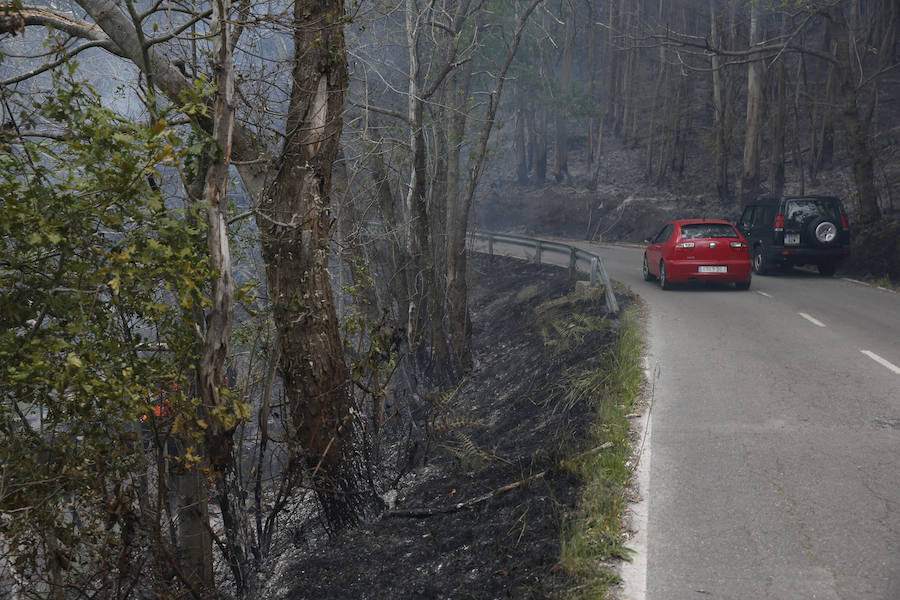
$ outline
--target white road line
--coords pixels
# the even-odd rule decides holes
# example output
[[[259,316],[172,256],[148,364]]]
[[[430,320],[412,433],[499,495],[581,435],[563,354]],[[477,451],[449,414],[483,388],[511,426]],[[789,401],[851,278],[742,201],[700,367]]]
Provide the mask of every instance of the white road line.
[[[900,367],[897,366],[883,358],[873,352],[866,350],[860,350],[860,352],[864,354],[873,360],[897,374],[900,374]]]
[[[898,290],[882,286],[877,285],[863,281],[851,278],[846,277],[842,277],[842,280],[856,284],[862,285],[871,288],[883,291],[894,293],[898,293]]]
[[[642,441],[638,451],[635,477],[640,499],[627,505],[630,515],[630,527],[635,533],[625,546],[633,551],[630,561],[619,561],[619,571],[623,585],[623,597],[628,600],[645,600],[647,589],[647,571],[649,506],[651,490],[650,485],[651,445],[652,429],[652,412],[656,386],[659,376],[659,364],[657,363],[651,373],[649,357],[645,356],[643,362],[645,375],[651,386],[647,400],[647,405],[639,426],[639,437]]]
[[[810,322],[819,327],[827,327],[824,323],[816,319],[808,314],[803,312],[799,312],[798,314]]]
[[[770,294],[760,291],[757,290],[756,293],[763,296],[768,298],[772,298],[772,296]]]

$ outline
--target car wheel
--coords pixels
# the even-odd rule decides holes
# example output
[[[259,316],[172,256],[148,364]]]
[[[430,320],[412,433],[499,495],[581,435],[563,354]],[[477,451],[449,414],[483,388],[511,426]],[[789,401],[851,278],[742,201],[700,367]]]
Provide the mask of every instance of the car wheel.
[[[833,261],[824,262],[817,265],[818,271],[822,276],[826,277],[830,277],[834,275],[836,271],[836,265]]]
[[[838,225],[828,218],[824,217],[820,217],[811,221],[808,226],[808,230],[809,236],[815,244],[825,247],[834,246],[839,240],[839,230]]]
[[[751,284],[751,280],[749,278],[747,281],[743,282],[735,282],[735,288],[738,290],[744,291],[749,289]]]
[[[664,290],[671,290],[671,283],[668,281],[666,273],[665,263],[662,260],[660,263],[659,282],[660,288]]]
[[[766,259],[764,250],[762,246],[758,246],[754,249],[753,260],[753,268],[754,272],[760,275],[766,275],[769,270],[768,260]]]
[[[645,253],[643,260],[642,274],[644,281],[654,281],[655,277],[649,270],[646,254]]]

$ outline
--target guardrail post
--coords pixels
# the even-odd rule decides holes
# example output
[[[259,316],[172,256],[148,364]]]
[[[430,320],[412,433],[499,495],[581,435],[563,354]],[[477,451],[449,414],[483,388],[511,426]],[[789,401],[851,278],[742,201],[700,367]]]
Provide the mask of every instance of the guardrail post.
[[[577,251],[575,247],[570,248],[569,273],[569,279],[571,280],[575,278],[576,272],[577,255]]]
[[[598,260],[596,256],[591,259],[590,283],[591,287],[597,284]]]
[[[607,310],[611,313],[617,313],[619,310],[610,279],[606,270],[602,257],[600,257],[599,260],[600,275],[605,289],[605,295]]]
[[[536,243],[536,250],[535,255],[534,262],[537,266],[541,266],[542,254],[542,243],[538,240]]]

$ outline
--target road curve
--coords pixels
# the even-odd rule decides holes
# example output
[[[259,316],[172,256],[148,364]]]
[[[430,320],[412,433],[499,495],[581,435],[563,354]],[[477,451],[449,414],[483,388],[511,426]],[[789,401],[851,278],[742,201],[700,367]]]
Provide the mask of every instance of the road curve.
[[[653,408],[645,580],[647,600],[716,599],[900,599],[900,370],[900,300],[900,295],[836,278],[823,278],[799,270],[784,276],[755,277],[750,292],[687,286],[669,293],[640,279],[641,249],[605,247],[597,250],[605,257],[611,276],[643,296],[649,308],[648,338],[651,363],[659,366]]]
[[[642,249],[568,242],[603,255],[612,278],[630,287],[646,301],[649,314],[647,329],[649,370],[656,374],[650,419],[651,434],[643,493],[646,509],[645,544],[626,579],[625,596],[633,600],[759,599],[900,600],[900,294],[837,278],[824,278],[805,272],[754,278],[749,291],[688,285],[669,292],[641,279]]]

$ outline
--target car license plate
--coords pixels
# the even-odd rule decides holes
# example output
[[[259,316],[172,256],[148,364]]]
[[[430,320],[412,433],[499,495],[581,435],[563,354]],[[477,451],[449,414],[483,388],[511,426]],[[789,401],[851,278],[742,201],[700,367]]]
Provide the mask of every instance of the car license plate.
[[[784,237],[784,245],[800,245],[800,234],[796,233],[787,233]]]
[[[727,273],[727,266],[700,266],[697,270],[701,273]]]

